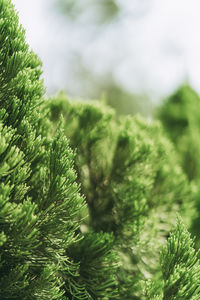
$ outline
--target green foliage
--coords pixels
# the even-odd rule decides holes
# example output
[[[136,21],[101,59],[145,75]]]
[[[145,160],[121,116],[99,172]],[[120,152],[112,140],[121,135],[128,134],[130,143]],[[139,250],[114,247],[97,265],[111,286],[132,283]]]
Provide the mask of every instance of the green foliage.
[[[64,300],[171,299],[199,299],[199,265],[198,254],[194,249],[194,243],[179,217],[176,229],[170,234],[177,212],[181,215],[185,223],[192,228],[199,218],[194,219],[194,203],[198,208],[198,169],[192,174],[183,162],[187,151],[181,152],[181,145],[193,145],[190,135],[194,127],[194,135],[197,136],[198,116],[194,107],[198,108],[198,101],[195,94],[187,87],[178,99],[175,108],[165,109],[174,116],[176,127],[172,137],[175,147],[166,137],[160,122],[151,123],[138,116],[118,116],[114,110],[99,102],[70,102],[62,92],[55,99],[43,100],[43,85],[40,79],[41,63],[25,42],[24,31],[18,24],[18,19],[10,0],[0,0],[0,7],[0,161],[0,299]],[[180,119],[180,102],[185,107],[184,116]],[[185,95],[192,99],[190,104],[184,99]],[[163,114],[163,120],[168,120],[168,114]],[[179,166],[180,161],[187,174]],[[187,178],[194,179],[194,183],[190,183]],[[170,129],[170,121],[165,121]]]
[[[162,272],[164,281],[163,294],[163,299],[180,299],[187,300],[199,299],[200,295],[200,289],[199,285],[200,281],[200,263],[197,254],[194,249],[194,243],[180,218],[178,218],[177,225],[174,231],[171,233],[167,243],[167,247],[162,250],[161,256],[161,260]]]
[[[115,255],[116,254],[110,251],[113,247],[113,239],[110,234],[102,233],[89,233],[79,242],[78,247],[74,244],[67,252],[68,256],[73,257],[74,262],[79,263],[80,276],[77,276],[77,278],[73,279],[73,285],[76,289],[70,290],[70,293],[74,295],[74,299],[109,299],[117,297],[118,293],[116,288],[117,284],[115,276],[117,265],[117,261]]]
[[[186,176],[177,163],[178,159],[172,144],[167,140],[159,123],[150,124],[138,116],[117,118],[114,110],[98,102],[70,102],[62,92],[58,97],[47,102],[47,107],[51,109],[49,117],[55,127],[62,114],[64,121],[64,131],[70,142],[71,147],[76,150],[75,166],[78,174],[78,181],[81,185],[81,189],[86,198],[89,210],[89,219],[85,223],[86,229],[100,232],[113,233],[115,240],[115,249],[118,253],[121,264],[118,271],[118,277],[120,297],[127,299],[137,299],[142,296],[142,280],[156,276],[159,271],[159,250],[168,235],[175,216],[175,212],[179,211],[185,218],[186,223],[190,223],[190,215],[186,215],[186,208],[191,207],[190,203],[193,195]]]
[[[190,180],[197,180],[200,176],[200,168],[199,159],[200,151],[199,134],[200,118],[199,114],[200,106],[200,99],[196,92],[192,88],[188,86],[182,86],[172,95],[168,98],[160,108],[158,112],[158,115],[162,122],[167,132],[167,133],[174,143],[180,155],[181,164],[187,175]]]
[[[189,233],[184,225],[182,220],[180,216],[178,216],[176,226],[172,232],[171,232],[166,245],[162,247],[160,255],[161,275],[160,280],[154,281],[150,280],[146,282],[146,299],[165,300],[173,300],[177,299],[190,300],[195,300],[199,299],[200,295],[199,281],[200,269],[200,262],[198,258],[198,252],[195,251],[194,246],[194,242],[191,238]]]
[[[158,111],[158,115],[161,120],[168,135],[171,139],[176,147],[180,163],[189,179],[192,182],[194,194],[196,194],[195,199],[195,211],[192,216],[191,232],[197,237],[196,243],[199,248],[199,233],[200,215],[199,211],[200,205],[200,159],[199,161],[200,153],[200,135],[199,131],[200,125],[200,118],[199,114],[200,108],[200,99],[197,93],[189,86],[181,86],[175,93],[169,97],[159,109]]]
[[[85,299],[83,295],[90,295],[91,288],[88,283],[89,279],[83,276],[81,272],[98,260],[99,265],[105,265],[101,272],[91,268],[91,282],[94,277],[98,286],[97,292],[91,291],[94,300],[101,293],[104,299],[108,298],[111,293],[110,288],[115,295],[115,259],[110,246],[111,240],[103,236],[100,243],[100,237],[91,233],[90,239],[86,239],[80,230],[82,216],[81,212],[85,210],[85,202],[79,191],[79,186],[76,182],[76,174],[74,170],[74,155],[62,133],[62,124],[60,123],[56,134],[52,136],[50,127],[46,119],[46,112],[43,106],[43,86],[40,80],[41,64],[36,55],[29,50],[24,38],[24,31],[18,24],[18,19],[10,0],[1,0],[0,5],[0,20],[1,24],[0,45],[0,150],[0,299]],[[79,250],[84,240],[89,250],[90,262],[76,258],[69,250],[73,248]],[[93,242],[101,245],[102,251],[91,256]],[[82,290],[79,294],[79,286],[74,285],[75,280],[82,280]],[[102,277],[103,271],[105,274],[104,281]],[[78,294],[77,298],[73,294]]]

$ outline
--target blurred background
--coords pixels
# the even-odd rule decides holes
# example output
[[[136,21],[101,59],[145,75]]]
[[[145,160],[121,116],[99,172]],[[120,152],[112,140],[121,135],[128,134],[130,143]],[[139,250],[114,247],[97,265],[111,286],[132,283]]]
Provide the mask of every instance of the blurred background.
[[[109,104],[115,107],[119,113],[134,113],[138,112],[150,118],[155,108],[165,98],[174,91],[183,83],[190,84],[196,91],[200,93],[200,20],[199,16],[200,0],[170,0],[166,1],[154,0],[38,0],[31,1],[23,0],[12,0],[20,16],[20,21],[26,30],[27,41],[31,47],[39,56],[43,63],[43,76],[45,83],[47,95],[54,95],[64,89],[71,98],[92,99],[105,98]]]

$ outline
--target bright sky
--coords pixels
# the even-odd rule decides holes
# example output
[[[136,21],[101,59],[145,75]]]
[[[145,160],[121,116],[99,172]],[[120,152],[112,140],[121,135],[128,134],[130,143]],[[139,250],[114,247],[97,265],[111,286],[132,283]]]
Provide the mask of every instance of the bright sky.
[[[70,75],[72,53],[81,49],[84,64],[93,69],[96,74],[100,75],[111,68],[113,69],[115,80],[132,92],[145,92],[156,99],[171,92],[182,82],[186,79],[200,93],[200,19],[199,15],[200,9],[200,0],[169,0],[165,1],[155,0],[149,0],[148,11],[144,17],[133,18],[134,8],[133,2],[143,3],[147,0],[124,0],[126,16],[116,26],[112,26],[107,30],[94,39],[83,22],[73,27],[65,22],[64,18],[58,16],[50,7],[51,0],[36,0],[32,1],[22,0],[13,0],[19,13],[20,21],[26,29],[28,42],[36,53],[38,53],[43,62],[44,76],[48,92],[54,92],[71,85],[78,89]]]

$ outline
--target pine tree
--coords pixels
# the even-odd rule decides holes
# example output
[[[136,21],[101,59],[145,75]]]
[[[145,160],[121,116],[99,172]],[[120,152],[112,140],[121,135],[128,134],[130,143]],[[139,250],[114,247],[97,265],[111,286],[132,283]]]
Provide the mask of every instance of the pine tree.
[[[200,144],[198,141],[199,137],[200,115],[199,117],[200,104],[200,100],[199,96],[191,87],[187,85],[182,85],[177,91],[164,101],[164,102],[159,109],[157,114],[159,118],[162,122],[167,133],[170,138],[174,143],[179,153],[180,159],[181,164],[187,175],[190,180],[197,180],[200,176],[199,170],[200,170],[199,160],[200,148]]]
[[[200,142],[199,144],[200,134],[199,130],[200,126],[200,117],[199,113],[200,109],[200,97],[189,85],[182,85],[177,91],[164,101],[164,102],[159,108],[157,114],[163,124],[168,137],[172,140],[176,148],[180,162],[193,187],[193,190],[195,194],[195,202],[194,206],[195,208],[192,214],[192,223],[190,229],[193,235],[197,237],[195,242],[197,249],[200,244],[199,236],[200,232],[199,228],[200,220],[200,172],[199,174],[200,166],[199,161],[200,153]]]
[[[65,121],[64,126],[64,131],[70,142],[71,147],[76,150],[75,165],[82,191],[86,197],[90,218],[85,223],[86,230],[90,231],[112,233],[114,237],[114,248],[118,253],[121,263],[118,272],[119,291],[121,299],[143,299],[144,295],[142,286],[149,277],[159,281],[160,279],[159,251],[166,238],[175,219],[175,214],[178,210],[185,218],[186,222],[190,223],[190,217],[186,217],[185,207],[189,207],[193,196],[185,174],[177,163],[178,159],[172,144],[167,140],[159,123],[150,124],[140,117],[122,117],[118,119],[114,111],[100,102],[83,102],[69,101],[63,93],[47,102],[50,113],[49,117],[55,127],[62,114]]]
[[[49,125],[46,121],[46,112],[43,108],[43,84],[40,79],[41,71],[41,63],[25,42],[25,33],[20,25],[13,6],[9,0],[0,0],[0,7],[0,112],[0,233],[0,299],[95,299],[99,298],[106,299],[116,294],[115,276],[116,260],[112,248],[112,239],[110,235],[98,234],[83,235],[80,230],[81,218],[81,212],[85,210],[85,202],[79,191],[79,186],[76,182],[76,174],[73,166],[74,154],[69,147],[67,139],[63,136],[61,123],[53,137]],[[88,259],[80,254],[83,249],[87,249]]]
[[[146,295],[147,299],[164,300],[173,300],[177,299],[190,300],[195,300],[199,299],[200,295],[200,289],[199,285],[200,281],[199,277],[200,273],[200,262],[198,258],[198,252],[195,251],[194,246],[194,242],[192,238],[191,240],[190,234],[185,227],[182,220],[180,216],[178,216],[176,226],[171,233],[166,244],[162,248],[160,256],[160,260],[161,270],[162,276],[160,280],[160,284],[157,282],[149,281],[146,285]]]
[[[163,292],[163,299],[178,299],[189,300],[199,299],[200,295],[200,263],[198,259],[198,253],[195,252],[194,245],[194,241],[190,238],[190,234],[186,229],[180,217],[179,217],[177,221],[177,225],[174,231],[171,233],[167,243],[167,247],[162,250],[161,256],[161,260],[162,272],[164,281]]]
[[[183,161],[180,151],[176,152],[173,144],[166,137],[160,122],[150,123],[138,116],[117,117],[114,110],[99,102],[70,102],[62,92],[54,99],[46,100],[43,95],[44,91],[41,75],[41,63],[25,42],[25,32],[19,24],[18,17],[10,0],[0,0],[0,191],[0,299],[31,299],[35,300],[56,299],[76,300],[159,299],[199,299],[199,265],[198,254],[194,249],[194,243],[184,226],[182,221],[179,217],[176,229],[170,234],[171,228],[175,221],[175,217],[178,211],[188,227],[193,223],[194,212],[193,205],[198,179],[191,185],[189,173],[185,174],[178,163]],[[197,119],[187,123],[184,119],[177,131],[174,142],[182,131],[186,137],[188,124],[198,124]],[[198,177],[198,171],[191,176]]]

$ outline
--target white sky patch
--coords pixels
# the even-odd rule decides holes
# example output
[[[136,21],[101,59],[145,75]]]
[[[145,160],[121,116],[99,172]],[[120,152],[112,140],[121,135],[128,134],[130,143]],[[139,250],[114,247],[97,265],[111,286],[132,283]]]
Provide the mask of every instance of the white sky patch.
[[[155,0],[149,1],[147,13],[142,17],[134,17],[134,5],[141,3],[141,10],[147,1],[143,0],[138,1],[128,0],[124,1],[125,16],[119,23],[111,24],[109,30],[104,31],[95,38],[87,25],[82,23],[72,26],[52,11],[49,0],[36,0],[32,1],[22,0],[13,0],[20,15],[20,20],[27,32],[27,40],[35,52],[38,53],[43,62],[44,76],[48,91],[55,91],[64,88],[73,83],[73,78],[70,78],[71,67],[70,62],[75,52],[81,52],[84,64],[100,76],[112,68],[115,80],[132,92],[142,92],[159,97],[169,93],[185,80],[189,81],[193,87],[200,92],[200,14],[200,0],[171,0],[165,1]]]

